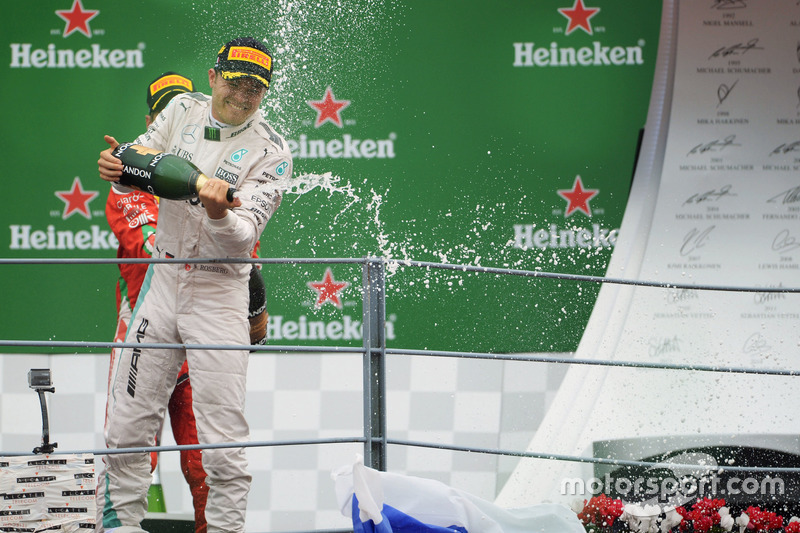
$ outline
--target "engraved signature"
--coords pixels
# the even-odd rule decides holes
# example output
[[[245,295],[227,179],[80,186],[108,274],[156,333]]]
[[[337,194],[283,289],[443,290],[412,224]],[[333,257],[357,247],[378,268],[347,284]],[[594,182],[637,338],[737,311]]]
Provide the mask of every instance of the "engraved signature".
[[[718,102],[717,107],[719,107],[727,98],[731,92],[738,82],[740,80],[736,80],[733,84],[729,86],[725,84],[720,84],[717,90]]]
[[[658,339],[652,338],[649,343],[649,355],[653,357],[658,357],[667,353],[680,351],[680,341],[676,335],[671,338]]]
[[[709,57],[709,59],[718,57],[739,56],[743,55],[752,50],[763,50],[763,47],[758,47],[759,38],[754,38],[746,43],[739,43],[729,46],[723,46],[713,52]]]
[[[747,354],[760,353],[771,349],[766,339],[761,333],[757,332],[747,338],[742,349],[743,353]]]
[[[793,152],[800,152],[800,140],[789,143],[783,143],[774,149],[769,155],[780,155]]]
[[[783,204],[788,204],[800,202],[800,186],[796,186],[780,193],[769,199],[768,199],[767,203],[774,203],[779,202]]]
[[[773,301],[780,300],[784,300],[788,297],[785,293],[773,292],[762,292],[760,293],[754,293],[754,302],[757,304],[767,304]],[[774,288],[781,288],[784,286],[781,284]]]
[[[722,10],[733,9],[747,8],[747,3],[743,0],[714,0],[711,6],[711,10],[712,9]]]
[[[667,294],[667,303],[678,303],[690,300],[699,299],[698,291],[690,289],[670,289]]]
[[[773,240],[772,246],[772,250],[782,254],[790,252],[800,247],[800,242],[792,235],[788,229],[784,229],[777,234]]]
[[[719,152],[730,146],[742,146],[739,144],[734,142],[736,138],[735,133],[722,139],[716,139],[706,143],[701,143],[696,145],[689,151],[687,155],[698,154],[709,152]]]
[[[718,190],[714,189],[700,193],[695,193],[686,200],[683,205],[690,204],[697,204],[714,201],[715,202],[727,196],[738,196],[731,192],[732,185],[725,185]]]
[[[680,254],[683,256],[687,256],[696,250],[704,247],[708,242],[710,233],[715,229],[715,225],[713,225],[701,231],[697,228],[694,228],[687,233],[684,237],[683,243],[680,249]]]

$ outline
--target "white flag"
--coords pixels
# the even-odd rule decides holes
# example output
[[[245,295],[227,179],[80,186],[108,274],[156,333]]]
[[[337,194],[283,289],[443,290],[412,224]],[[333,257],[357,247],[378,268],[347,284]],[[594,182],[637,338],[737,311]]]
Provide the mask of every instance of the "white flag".
[[[355,464],[345,466],[333,472],[338,503],[342,514],[352,518],[354,531],[358,533],[442,533],[449,532],[472,533],[585,533],[585,529],[573,511],[561,504],[544,504],[514,509],[503,509],[487,501],[433,480],[378,471],[365,466],[360,456]]]

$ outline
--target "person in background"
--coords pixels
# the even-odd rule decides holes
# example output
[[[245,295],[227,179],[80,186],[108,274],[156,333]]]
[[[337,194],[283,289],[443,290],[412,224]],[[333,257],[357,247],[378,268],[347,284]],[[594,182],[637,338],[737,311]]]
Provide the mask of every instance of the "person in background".
[[[138,191],[111,186],[106,205],[106,215],[110,226],[119,242],[117,258],[148,258],[152,256],[158,217],[158,201],[152,195]],[[173,435],[178,445],[198,444],[197,428],[192,406],[192,391],[189,376],[188,363],[184,361],[168,403],[168,407]],[[148,265],[144,263],[119,264],[120,273],[116,290],[118,318],[114,342],[123,342],[144,280]],[[180,455],[181,470],[189,486],[193,501],[196,533],[206,533],[207,527],[204,513],[208,492],[206,473],[203,468],[201,450],[181,450]],[[195,92],[192,80],[175,72],[164,73],[147,85],[147,97],[148,113],[145,117],[146,128],[150,126],[170,101],[180,93]],[[250,272],[248,316],[250,324],[250,344],[261,344],[265,342],[268,316],[266,309],[266,293],[259,267],[253,265]],[[111,385],[111,372],[119,350],[112,349],[108,383]],[[151,471],[155,469],[158,456],[154,451],[151,455]],[[257,257],[257,244],[252,257]]]

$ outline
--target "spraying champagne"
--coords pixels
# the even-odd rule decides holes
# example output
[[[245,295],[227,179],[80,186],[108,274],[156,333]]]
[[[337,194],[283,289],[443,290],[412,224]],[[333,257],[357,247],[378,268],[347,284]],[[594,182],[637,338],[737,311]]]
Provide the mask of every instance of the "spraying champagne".
[[[112,155],[121,160],[124,167],[119,183],[127,186],[165,198],[175,200],[183,200],[195,197],[210,179],[205,175],[193,164],[175,155],[131,143],[119,144],[112,152]],[[229,202],[233,202],[235,188],[230,187],[226,196]]]

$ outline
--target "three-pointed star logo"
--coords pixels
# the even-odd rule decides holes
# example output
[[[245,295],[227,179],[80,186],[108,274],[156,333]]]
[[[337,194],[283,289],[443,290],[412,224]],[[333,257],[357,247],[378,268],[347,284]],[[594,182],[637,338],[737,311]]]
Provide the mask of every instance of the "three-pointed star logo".
[[[341,111],[350,105],[350,100],[336,100],[330,85],[326,89],[323,99],[318,101],[307,101],[308,104],[317,111],[317,117],[315,123],[316,129],[329,120],[341,129],[344,126],[341,118]]]
[[[89,21],[99,14],[99,10],[84,10],[81,0],[74,0],[72,6],[71,10],[56,10],[55,13],[61,18],[66,21],[63,37],[67,37],[75,31],[79,31],[88,37],[91,37],[91,30],[89,26]]]
[[[599,189],[584,189],[580,175],[575,178],[572,189],[561,190],[557,190],[558,194],[567,201],[568,204],[565,213],[565,218],[570,216],[576,211],[581,211],[588,216],[592,217],[591,208],[589,205],[590,200],[599,193]]]
[[[331,269],[327,268],[322,281],[318,282],[307,282],[308,287],[316,291],[318,296],[315,306],[318,309],[327,302],[330,302],[338,308],[341,309],[343,306],[339,293],[351,284],[348,282],[337,282],[334,278]]]
[[[593,32],[590,19],[600,11],[600,8],[588,8],[584,6],[583,0],[576,0],[572,8],[558,8],[559,13],[566,17],[569,21],[565,34],[568,35],[578,28],[582,29],[591,36]]]
[[[88,206],[89,202],[99,195],[99,191],[84,191],[79,177],[75,176],[70,191],[56,191],[55,195],[65,203],[62,219],[67,219],[73,214],[77,212],[89,220],[91,217],[90,211]]]

